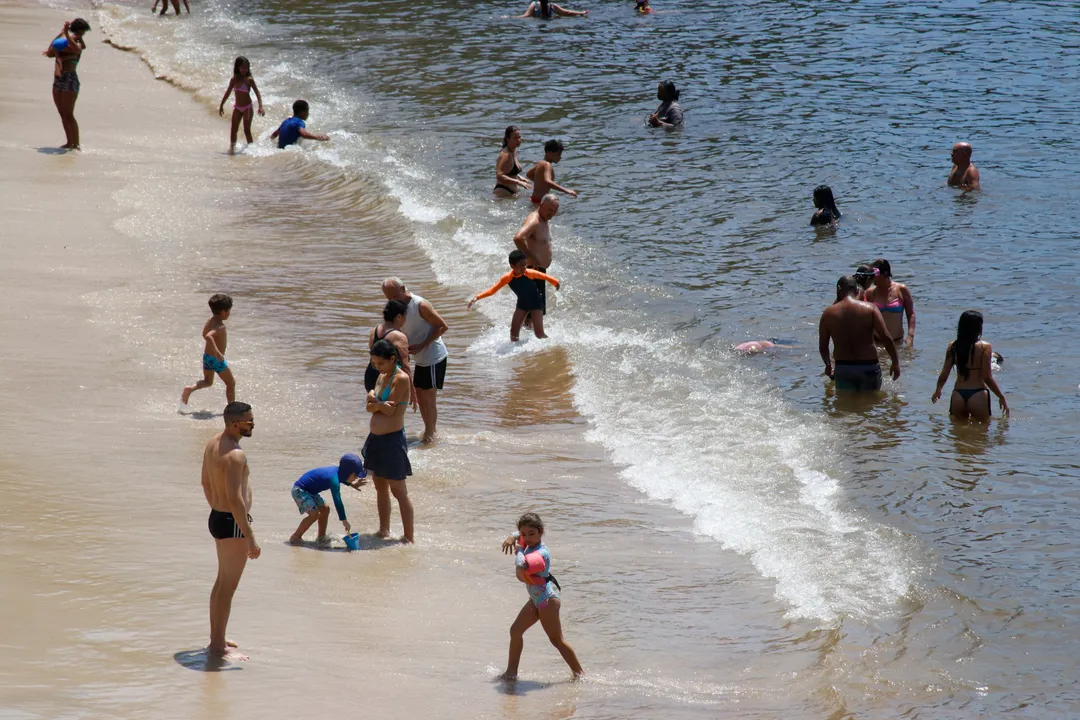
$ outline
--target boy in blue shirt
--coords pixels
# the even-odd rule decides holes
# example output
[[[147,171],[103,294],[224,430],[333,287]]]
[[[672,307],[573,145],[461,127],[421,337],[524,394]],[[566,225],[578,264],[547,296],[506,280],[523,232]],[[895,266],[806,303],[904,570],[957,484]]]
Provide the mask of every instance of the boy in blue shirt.
[[[345,484],[359,491],[361,486],[366,484],[366,471],[361,460],[357,455],[350,453],[342,456],[338,466],[321,467],[310,470],[294,483],[291,493],[300,513],[306,515],[294,533],[289,539],[290,544],[299,545],[303,540],[302,535],[318,520],[318,536],[316,542],[329,542],[326,535],[329,513],[329,508],[322,499],[320,493],[330,489],[336,511],[347,533],[351,533],[351,527],[347,519],[340,493],[340,485]]]
[[[286,119],[270,137],[278,140],[278,148],[283,149],[287,146],[298,143],[299,138],[322,141],[329,141],[329,136],[321,134],[314,134],[307,131],[305,122],[309,114],[309,104],[304,100],[298,100],[293,103],[294,116]]]

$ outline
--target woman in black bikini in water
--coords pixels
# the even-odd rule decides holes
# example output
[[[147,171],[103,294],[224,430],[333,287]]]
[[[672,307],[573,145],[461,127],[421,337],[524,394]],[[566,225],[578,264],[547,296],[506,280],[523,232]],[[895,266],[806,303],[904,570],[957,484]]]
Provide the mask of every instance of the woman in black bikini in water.
[[[61,148],[68,149],[80,149],[79,127],[74,115],[74,109],[80,88],[80,83],[76,70],[82,51],[86,48],[83,36],[91,27],[82,17],[69,22],[65,22],[62,30],[43,54],[47,57],[55,59],[54,79],[52,92],[55,105],[60,115],[66,136],[66,142]]]
[[[531,183],[524,178],[519,177],[522,168],[518,160],[517,152],[522,142],[522,137],[519,129],[515,126],[508,126],[505,131],[502,147],[496,164],[496,177],[497,181],[493,191],[496,197],[502,198],[515,197],[519,189],[523,188],[527,189],[531,188]]]
[[[993,377],[991,365],[994,355],[990,343],[981,341],[983,315],[976,311],[966,311],[961,315],[958,325],[956,340],[949,344],[944,364],[938,379],[936,390],[932,397],[932,402],[936,403],[942,395],[942,389],[949,377],[955,364],[957,371],[957,379],[950,402],[950,414],[957,419],[973,419],[984,423],[991,415],[990,391],[998,397],[1001,410],[1008,416],[1009,408],[1006,399]]]

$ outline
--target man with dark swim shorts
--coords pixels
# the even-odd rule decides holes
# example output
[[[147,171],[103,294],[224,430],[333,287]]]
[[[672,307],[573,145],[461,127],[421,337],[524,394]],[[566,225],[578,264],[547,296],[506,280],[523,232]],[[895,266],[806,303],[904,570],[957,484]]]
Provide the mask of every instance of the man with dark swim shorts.
[[[553,253],[549,222],[559,211],[559,198],[549,192],[540,200],[538,208],[528,215],[513,239],[515,246],[526,255],[526,268],[545,274],[553,261]],[[540,298],[540,310],[546,315],[546,281],[538,278],[535,282]]]
[[[882,377],[875,341],[875,332],[880,336],[892,362],[890,370],[893,380],[899,379],[900,369],[896,348],[886,327],[880,311],[872,303],[856,300],[859,288],[855,279],[844,275],[836,282],[837,300],[822,313],[819,325],[819,351],[825,366],[825,375],[835,380],[837,390],[862,391],[876,391],[881,389]],[[835,368],[829,354],[830,339],[834,344]]]
[[[246,457],[239,444],[240,438],[252,436],[254,423],[251,405],[240,402],[230,402],[224,410],[225,430],[215,436],[205,445],[202,469],[202,488],[211,510],[207,527],[215,542],[218,561],[218,575],[210,596],[210,643],[207,650],[211,656],[235,659],[247,659],[231,651],[237,645],[226,639],[226,629],[230,614],[232,600],[248,559],[259,558],[261,551],[255,539],[249,514],[252,498]]]

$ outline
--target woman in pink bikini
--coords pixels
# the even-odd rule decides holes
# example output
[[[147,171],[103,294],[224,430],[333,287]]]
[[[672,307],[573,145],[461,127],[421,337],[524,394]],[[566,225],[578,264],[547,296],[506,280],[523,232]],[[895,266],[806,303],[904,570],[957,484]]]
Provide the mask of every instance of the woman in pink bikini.
[[[891,265],[886,259],[878,258],[870,264],[873,282],[865,291],[864,300],[873,303],[880,311],[894,342],[899,346],[904,342],[903,316],[906,315],[908,324],[907,343],[913,347],[916,320],[911,291],[904,285],[893,281],[891,277]]]
[[[224,115],[224,105],[231,93],[235,93],[234,98],[234,108],[231,121],[230,154],[234,154],[240,123],[243,119],[246,142],[252,144],[251,122],[253,117],[252,104],[250,93],[254,91],[258,104],[257,112],[260,116],[264,115],[261,94],[251,74],[249,61],[245,57],[239,56],[234,62],[234,73],[219,106],[219,115]]]

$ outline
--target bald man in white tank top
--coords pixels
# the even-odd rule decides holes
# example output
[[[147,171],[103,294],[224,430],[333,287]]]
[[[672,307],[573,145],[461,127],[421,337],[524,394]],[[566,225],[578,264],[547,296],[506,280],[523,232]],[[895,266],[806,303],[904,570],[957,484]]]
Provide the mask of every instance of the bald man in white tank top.
[[[408,306],[405,323],[401,329],[408,339],[410,354],[414,362],[413,379],[421,414],[425,425],[423,442],[434,442],[438,415],[437,408],[437,392],[442,389],[445,376],[448,352],[440,337],[448,330],[447,324],[427,301],[407,289],[400,279],[391,277],[385,280],[381,288],[387,300],[396,300]]]

